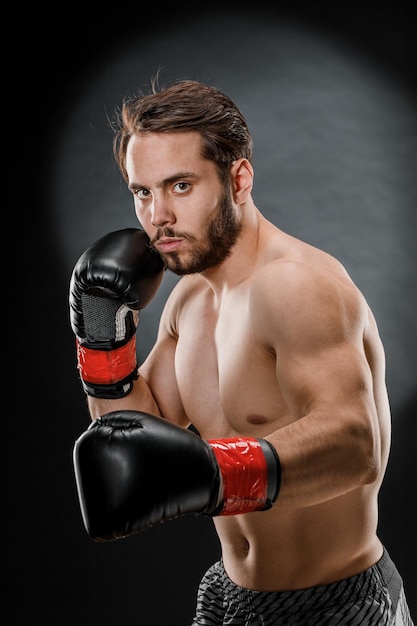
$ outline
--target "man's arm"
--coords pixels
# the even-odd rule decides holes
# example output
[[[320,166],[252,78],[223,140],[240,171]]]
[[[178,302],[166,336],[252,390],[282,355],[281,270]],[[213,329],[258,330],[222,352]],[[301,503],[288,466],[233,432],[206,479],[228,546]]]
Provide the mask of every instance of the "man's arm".
[[[292,423],[266,437],[279,453],[282,470],[282,484],[277,505],[310,506],[340,495],[377,479],[381,465],[381,433],[375,404],[373,374],[367,360],[364,345],[364,334],[368,318],[368,308],[360,293],[349,280],[325,269],[318,271],[296,263],[289,262],[268,268],[254,288],[256,324],[261,341],[276,354],[276,376],[281,391],[294,419]],[[279,290],[270,289],[277,282],[279,272]],[[382,347],[379,358],[383,359]]]
[[[161,416],[182,426],[189,426],[189,421],[183,409],[176,381],[174,363],[177,338],[170,322],[172,304],[170,295],[161,317],[157,340],[150,354],[138,370],[136,355],[137,328],[140,311],[152,300],[162,280],[163,264],[158,254],[150,249],[148,236],[141,229],[125,229],[107,234],[89,247],[81,256],[74,268],[71,279],[69,300],[70,306],[71,324],[76,337],[78,368],[82,384],[87,396],[89,413],[93,420],[112,411],[135,410]]]

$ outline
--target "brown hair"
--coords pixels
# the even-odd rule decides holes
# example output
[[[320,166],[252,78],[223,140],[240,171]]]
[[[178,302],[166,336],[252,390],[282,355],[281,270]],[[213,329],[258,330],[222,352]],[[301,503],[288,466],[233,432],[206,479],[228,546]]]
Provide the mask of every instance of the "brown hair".
[[[129,140],[132,135],[149,132],[183,132],[195,130],[200,133],[202,140],[202,156],[215,163],[223,178],[231,163],[239,158],[244,157],[251,161],[253,144],[252,138],[245,119],[232,100],[213,87],[193,80],[185,80],[179,81],[165,88],[160,88],[155,78],[151,85],[151,93],[147,95],[140,95],[124,99],[121,108],[116,110],[113,126],[114,134],[113,151],[116,162],[125,180],[127,181],[126,162],[126,153]]]

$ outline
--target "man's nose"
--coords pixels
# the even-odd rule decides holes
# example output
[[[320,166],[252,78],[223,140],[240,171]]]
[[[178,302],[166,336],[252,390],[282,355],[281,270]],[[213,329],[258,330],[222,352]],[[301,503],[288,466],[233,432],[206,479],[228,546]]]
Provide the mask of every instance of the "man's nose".
[[[160,226],[176,222],[174,213],[168,202],[165,198],[161,197],[154,197],[152,204],[151,211],[151,221],[154,226]]]

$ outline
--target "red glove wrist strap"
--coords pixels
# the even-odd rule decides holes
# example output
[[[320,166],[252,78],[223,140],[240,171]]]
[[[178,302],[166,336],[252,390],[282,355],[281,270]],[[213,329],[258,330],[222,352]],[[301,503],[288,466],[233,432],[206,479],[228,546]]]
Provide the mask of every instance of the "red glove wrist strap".
[[[134,335],[128,343],[116,349],[108,351],[96,350],[87,347],[83,345],[76,339],[77,356],[78,366],[81,378],[86,382],[93,384],[110,384],[118,382],[124,379],[134,371],[137,365],[136,346],[136,336]]]
[[[223,482],[223,496],[224,506],[219,515],[232,515],[250,512],[262,509],[267,501],[268,471],[266,459],[258,439],[252,438],[227,438],[229,439],[212,440],[208,441],[214,452],[221,471]]]

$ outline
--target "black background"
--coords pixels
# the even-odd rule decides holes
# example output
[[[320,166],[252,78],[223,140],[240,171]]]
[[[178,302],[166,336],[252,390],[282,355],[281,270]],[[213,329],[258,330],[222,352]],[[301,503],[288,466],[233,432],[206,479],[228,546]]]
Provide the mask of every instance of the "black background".
[[[14,404],[7,412],[5,502],[5,599],[10,608],[7,624],[134,626],[185,626],[191,622],[198,583],[206,568],[221,554],[209,519],[190,518],[168,522],[127,540],[106,544],[95,544],[84,533],[75,488],[71,458],[73,442],[88,424],[84,397],[77,378],[73,335],[69,326],[67,301],[69,270],[87,244],[115,225],[112,221],[95,221],[97,190],[70,211],[63,195],[68,192],[55,182],[71,175],[94,139],[82,126],[78,153],[65,155],[65,127],[97,74],[132,38],[155,39],[182,29],[184,22],[210,15],[221,23],[226,3],[219,7],[145,7],[141,5],[115,6],[108,9],[57,7],[54,16],[36,14],[38,22],[48,18],[49,24],[16,39],[27,51],[26,67],[16,65],[17,84],[13,90],[12,142],[17,148],[19,207],[13,210],[13,251],[6,272],[9,286],[19,274],[18,287],[9,287],[6,298],[5,353],[14,355],[12,380],[5,375],[6,399],[12,387]],[[408,158],[417,155],[416,137],[405,134],[409,188],[395,187],[406,210],[397,219],[406,220],[408,260],[391,290],[392,277],[359,270],[349,246],[332,249],[358,273],[354,277],[370,295],[376,317],[382,319],[382,336],[387,339],[388,383],[393,396],[393,444],[391,458],[381,496],[380,535],[404,577],[411,611],[417,615],[415,513],[416,385],[409,385],[415,373],[415,250],[409,242],[415,238],[416,163]],[[280,3],[272,9],[260,2],[253,14],[272,20],[296,19],[303,27],[313,25],[348,45],[365,64],[374,64],[399,86],[407,105],[407,115],[417,114],[415,22],[411,3],[364,3],[361,7],[324,3]],[[377,267],[381,260],[391,267],[397,258],[371,237],[364,242]],[[182,55],[193,57],[201,34],[196,30],[186,42],[179,42]],[[231,3],[227,24],[231,42],[240,35],[229,26],[241,7]],[[56,220],[65,211],[64,224],[74,222],[69,244]],[[236,84],[218,71],[223,90],[232,95]],[[246,56],[242,47],[242,62],[256,72],[256,55]],[[81,190],[90,172],[81,167],[77,173]],[[108,135],[104,162],[111,160],[111,139]],[[308,233],[313,218],[300,228],[300,234]],[[244,80],[245,73],[240,66],[234,80]],[[109,184],[117,186],[121,184],[115,173]],[[376,276],[383,289],[373,291]],[[416,129],[409,117],[405,127]],[[209,49],[198,52],[201,56],[212,54]],[[314,243],[325,244],[317,233]],[[31,15],[26,15],[26,28],[30,27]],[[149,82],[149,71],[140,81]],[[155,67],[160,62],[155,49]],[[120,98],[109,99],[119,105]]]

